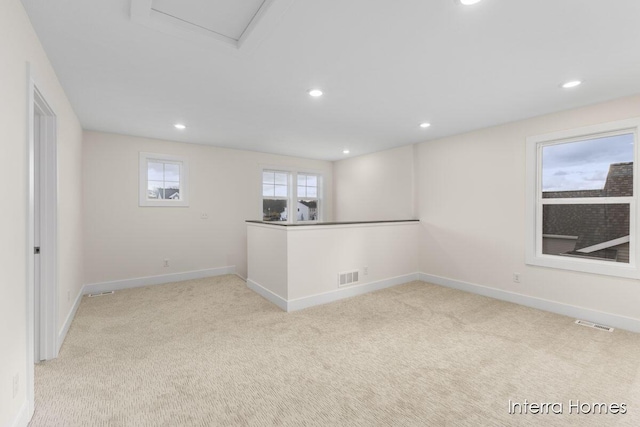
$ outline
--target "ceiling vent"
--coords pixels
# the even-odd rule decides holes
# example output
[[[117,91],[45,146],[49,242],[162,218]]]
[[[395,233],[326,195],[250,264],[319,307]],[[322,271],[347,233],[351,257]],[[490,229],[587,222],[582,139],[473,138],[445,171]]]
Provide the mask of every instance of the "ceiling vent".
[[[593,328],[609,332],[613,332],[614,328],[607,326],[602,325],[582,320],[576,320],[575,323],[579,325]]]
[[[251,39],[253,43],[259,42],[265,36],[265,32],[276,26],[278,20],[294,0],[215,0],[131,0],[131,19],[136,22],[159,31],[198,43],[208,43],[223,44],[239,49]]]

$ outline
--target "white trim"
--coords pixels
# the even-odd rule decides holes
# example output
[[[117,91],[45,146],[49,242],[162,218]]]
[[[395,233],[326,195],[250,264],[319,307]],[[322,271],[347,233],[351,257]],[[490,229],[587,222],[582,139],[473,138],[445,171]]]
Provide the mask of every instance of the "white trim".
[[[84,285],[83,290],[84,295],[95,293],[99,293],[134,288],[189,280],[231,274],[235,274],[235,266],[226,266],[223,267],[199,270],[154,276],[143,277],[113,281],[88,284]]]
[[[34,159],[34,139],[33,135],[34,123],[34,111],[33,107],[34,97],[34,85],[33,72],[30,63],[27,63],[27,117],[28,117],[26,133],[27,137],[27,153],[28,165],[27,192],[28,196],[27,219],[26,265],[27,269],[26,274],[27,279],[26,302],[26,313],[27,317],[26,322],[27,327],[26,340],[27,351],[26,364],[26,385],[28,412],[32,415],[35,409],[35,393],[34,389],[35,377],[35,319],[34,300],[35,290],[34,267],[34,257],[33,250],[35,237],[34,224],[34,170],[35,166]]]
[[[145,152],[139,152],[139,207],[189,207],[189,163],[187,157],[174,155]],[[160,163],[172,163],[180,165],[180,185],[179,192],[180,200],[166,199],[160,199],[156,200],[148,198],[148,164],[151,160]]]
[[[272,292],[256,282],[250,279],[246,279],[247,287],[263,297],[277,306],[284,311],[288,311],[288,304],[287,300]]]
[[[344,299],[360,295],[414,281],[419,280],[419,272],[409,274],[390,278],[368,283],[346,287],[327,292],[288,301],[288,311],[295,311]]]
[[[40,277],[41,328],[40,353],[41,360],[49,360],[57,357],[57,353],[58,289],[57,254],[58,247],[57,232],[58,227],[57,214],[58,207],[57,188],[58,177],[57,168],[57,136],[56,115],[47,102],[41,91],[34,81],[34,101],[33,108],[38,108],[42,112],[40,135],[41,164],[40,207],[42,213],[40,235],[41,233]]]
[[[334,290],[305,297],[288,300],[270,291],[258,283],[250,279],[247,280],[247,286],[251,289],[279,307],[283,310],[288,312],[295,311],[344,299],[364,294],[409,282],[419,280],[419,273],[413,273],[405,275],[399,276],[368,283],[341,288]]]
[[[25,401],[16,415],[12,422],[10,420],[7,424],[7,426],[14,427],[27,427],[29,422],[31,418],[29,415],[29,409],[28,411],[29,404]]]
[[[543,234],[542,233],[542,237],[545,238],[561,239],[566,240],[577,240],[579,236],[563,235]]]
[[[606,325],[634,332],[640,332],[640,319],[633,318],[571,305],[502,290],[472,283],[447,278],[424,273],[420,273],[419,276],[421,281],[437,285],[460,290],[537,309],[571,317],[575,319],[583,319],[592,322]]]
[[[584,253],[590,253],[611,247],[630,242],[630,236],[628,235],[623,237],[615,239],[609,241],[594,245],[577,250],[577,252]]]
[[[568,270],[636,279],[640,277],[640,252],[636,246],[637,221],[636,200],[640,185],[637,160],[640,141],[640,117],[623,120],[528,137],[526,141],[526,214],[525,235],[526,239],[525,258],[526,264]],[[592,138],[618,135],[632,133],[634,137],[633,185],[634,197],[596,198],[574,198],[564,199],[542,198],[541,177],[541,159],[543,146],[574,142]],[[620,203],[628,204],[630,212],[629,235],[630,250],[629,263],[619,263],[603,260],[545,254],[542,253],[542,231],[542,215],[543,205],[560,204],[584,204],[587,203],[603,204]]]
[[[47,324],[39,329],[45,337],[46,346],[41,346],[40,354],[48,359],[57,357],[56,331],[58,306],[57,295],[57,177],[56,158],[57,132],[55,125],[55,109],[44,100],[49,98],[43,95],[43,88],[37,85],[39,81],[31,64],[27,61],[26,66],[27,99],[26,106],[27,128],[25,133],[27,137],[26,145],[27,155],[27,196],[26,273],[27,288],[26,293],[26,376],[25,380],[26,396],[26,411],[21,410],[20,420],[26,416],[26,422],[18,421],[25,425],[32,418],[35,408],[35,309],[34,305],[35,297],[34,260],[35,232],[34,225],[35,179],[35,137],[34,133],[35,115],[34,111],[36,106],[50,119],[43,123],[53,143],[45,144],[46,161],[44,165],[49,173],[45,173],[46,184],[44,190],[48,195],[47,203],[53,203],[52,207],[45,204],[41,209],[48,209],[49,214],[45,216],[46,220],[41,231],[42,236],[46,242],[43,249],[46,253],[45,275],[49,280],[44,297],[46,312],[41,316]]]
[[[58,336],[57,345],[58,345],[57,352],[59,353],[67,334],[73,320],[74,319],[82,299],[84,292],[84,286],[78,294],[72,307],[62,327],[59,332]]]
[[[624,196],[626,197],[594,197],[586,198],[588,197],[572,198],[541,198],[540,201],[543,205],[566,205],[589,204],[597,204],[601,205],[612,204],[627,204],[631,203],[634,199],[634,197]]]
[[[586,126],[574,129],[569,129],[528,137],[527,141],[532,143],[549,142],[563,143],[568,142],[577,142],[586,139],[624,134],[628,131],[632,131],[640,125],[640,118],[631,118],[622,120]]]

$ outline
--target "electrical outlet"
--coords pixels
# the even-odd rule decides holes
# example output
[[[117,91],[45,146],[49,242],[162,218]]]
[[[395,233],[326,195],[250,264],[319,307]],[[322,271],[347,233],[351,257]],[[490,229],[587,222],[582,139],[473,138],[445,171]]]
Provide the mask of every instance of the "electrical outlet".
[[[516,283],[521,283],[521,277],[520,273],[513,273],[513,282]]]
[[[15,374],[13,377],[12,392],[13,398],[16,398],[18,394],[19,388],[19,374]]]
[[[164,267],[169,267],[169,259],[164,259]]]
[[[363,266],[363,275],[366,275],[364,276],[368,275],[369,272],[368,267],[369,266],[365,266],[364,268]]]
[[[203,212],[201,215],[201,219],[205,220],[208,219],[208,214],[207,212]]]

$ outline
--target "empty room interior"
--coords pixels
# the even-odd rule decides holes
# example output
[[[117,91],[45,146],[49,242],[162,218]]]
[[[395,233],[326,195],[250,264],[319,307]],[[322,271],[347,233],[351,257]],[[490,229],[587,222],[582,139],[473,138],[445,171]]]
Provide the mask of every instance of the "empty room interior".
[[[401,0],[112,0],[1,0],[0,5],[0,116],[2,204],[0,227],[0,426],[498,426],[513,425],[640,426],[640,184],[636,158],[640,153],[640,2],[633,0]]]

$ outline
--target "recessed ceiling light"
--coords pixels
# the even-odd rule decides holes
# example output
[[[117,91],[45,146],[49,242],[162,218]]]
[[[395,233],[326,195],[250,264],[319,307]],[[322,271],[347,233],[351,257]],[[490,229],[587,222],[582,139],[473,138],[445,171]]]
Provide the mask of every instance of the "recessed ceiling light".
[[[346,149],[344,149],[343,152],[343,154],[349,154],[350,152],[350,150]]]
[[[482,0],[460,0],[460,3],[463,5],[472,5],[477,3],[481,1]]]
[[[182,130],[186,129],[186,126],[183,124],[178,124],[180,123],[176,124],[173,126],[177,129]]]
[[[421,123],[419,126],[422,128],[427,128],[431,126],[431,124],[429,123],[424,122],[426,123]]]
[[[562,88],[571,88],[579,86],[582,82],[580,80],[576,80],[574,81],[570,81],[563,84],[562,83]]]
[[[319,97],[323,95],[323,93],[321,90],[317,89],[313,89],[308,91],[308,94],[313,97]]]

